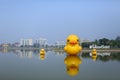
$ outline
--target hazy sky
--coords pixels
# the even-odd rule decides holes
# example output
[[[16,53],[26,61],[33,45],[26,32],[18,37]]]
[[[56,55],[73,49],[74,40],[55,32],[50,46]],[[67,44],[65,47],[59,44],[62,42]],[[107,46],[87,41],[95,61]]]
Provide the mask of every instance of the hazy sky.
[[[58,0],[60,1],[54,0],[0,0],[0,43],[7,42],[16,42],[20,40],[22,38],[30,38],[34,39],[34,40],[39,38],[42,37],[47,39],[49,43],[51,42],[65,40],[65,39],[68,35],[73,33],[78,35],[79,37],[83,39],[87,39],[91,40],[98,39],[105,37],[111,39],[117,38],[115,37],[119,35],[120,35],[120,0]]]

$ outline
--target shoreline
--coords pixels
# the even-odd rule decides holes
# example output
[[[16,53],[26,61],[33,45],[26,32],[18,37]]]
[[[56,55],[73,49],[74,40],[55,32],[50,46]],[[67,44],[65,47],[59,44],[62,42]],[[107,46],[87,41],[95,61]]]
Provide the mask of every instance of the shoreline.
[[[42,48],[38,47],[40,48],[31,47],[27,48],[28,47],[10,47],[6,48],[0,49],[0,51],[5,50],[11,51],[14,50],[31,50],[29,51],[36,50],[40,50]],[[107,49],[96,49],[98,53],[99,52],[120,52],[120,48],[111,48]],[[61,51],[59,52],[64,52],[64,49],[62,48],[52,48],[54,47],[50,48],[51,47],[48,48],[44,48],[45,50],[50,51],[59,51],[57,52]],[[81,52],[91,52],[93,50],[88,48],[83,48]]]

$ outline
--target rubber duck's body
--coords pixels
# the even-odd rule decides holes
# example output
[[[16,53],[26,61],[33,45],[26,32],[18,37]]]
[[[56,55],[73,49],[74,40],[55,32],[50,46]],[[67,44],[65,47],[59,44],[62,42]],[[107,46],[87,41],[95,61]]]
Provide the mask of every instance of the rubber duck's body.
[[[80,45],[78,36],[74,35],[73,33],[71,36],[70,34],[67,38],[66,46],[64,48],[65,52],[71,55],[75,55],[79,53],[82,49],[82,47]]]
[[[42,49],[40,51],[40,59],[43,60],[45,59],[45,51],[46,50]]]
[[[94,49],[92,51],[92,58],[95,62],[97,58],[97,51],[98,50]]]
[[[64,59],[64,63],[66,64],[66,72],[71,76],[76,76],[78,74],[79,70],[79,66],[82,62],[82,60],[80,59],[81,58],[75,55],[70,55],[68,56]]]

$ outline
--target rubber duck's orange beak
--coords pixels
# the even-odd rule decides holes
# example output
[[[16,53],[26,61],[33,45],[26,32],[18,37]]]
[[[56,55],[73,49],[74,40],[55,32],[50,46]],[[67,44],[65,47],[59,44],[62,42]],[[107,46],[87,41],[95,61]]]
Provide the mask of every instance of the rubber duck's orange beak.
[[[70,44],[74,45],[78,43],[76,41],[72,41],[71,40]]]

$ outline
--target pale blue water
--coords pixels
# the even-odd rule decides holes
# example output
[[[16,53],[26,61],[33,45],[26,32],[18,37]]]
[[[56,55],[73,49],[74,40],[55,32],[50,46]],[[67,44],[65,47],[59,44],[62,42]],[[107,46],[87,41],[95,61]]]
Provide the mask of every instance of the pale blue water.
[[[82,53],[78,56],[77,57],[80,61],[81,62],[78,66],[79,70],[76,74],[75,76],[71,76],[71,75],[67,73],[66,65],[64,62],[65,58],[67,58],[66,53],[62,52],[61,53],[57,52],[51,51],[46,52],[44,60],[41,60],[40,56],[39,55],[39,51],[13,51],[9,52],[5,52],[7,53],[0,52],[0,80],[120,80],[120,53],[102,53],[106,55],[100,55],[102,54],[100,52],[96,59],[96,61],[93,60],[89,53]],[[74,61],[73,63],[75,63]]]

